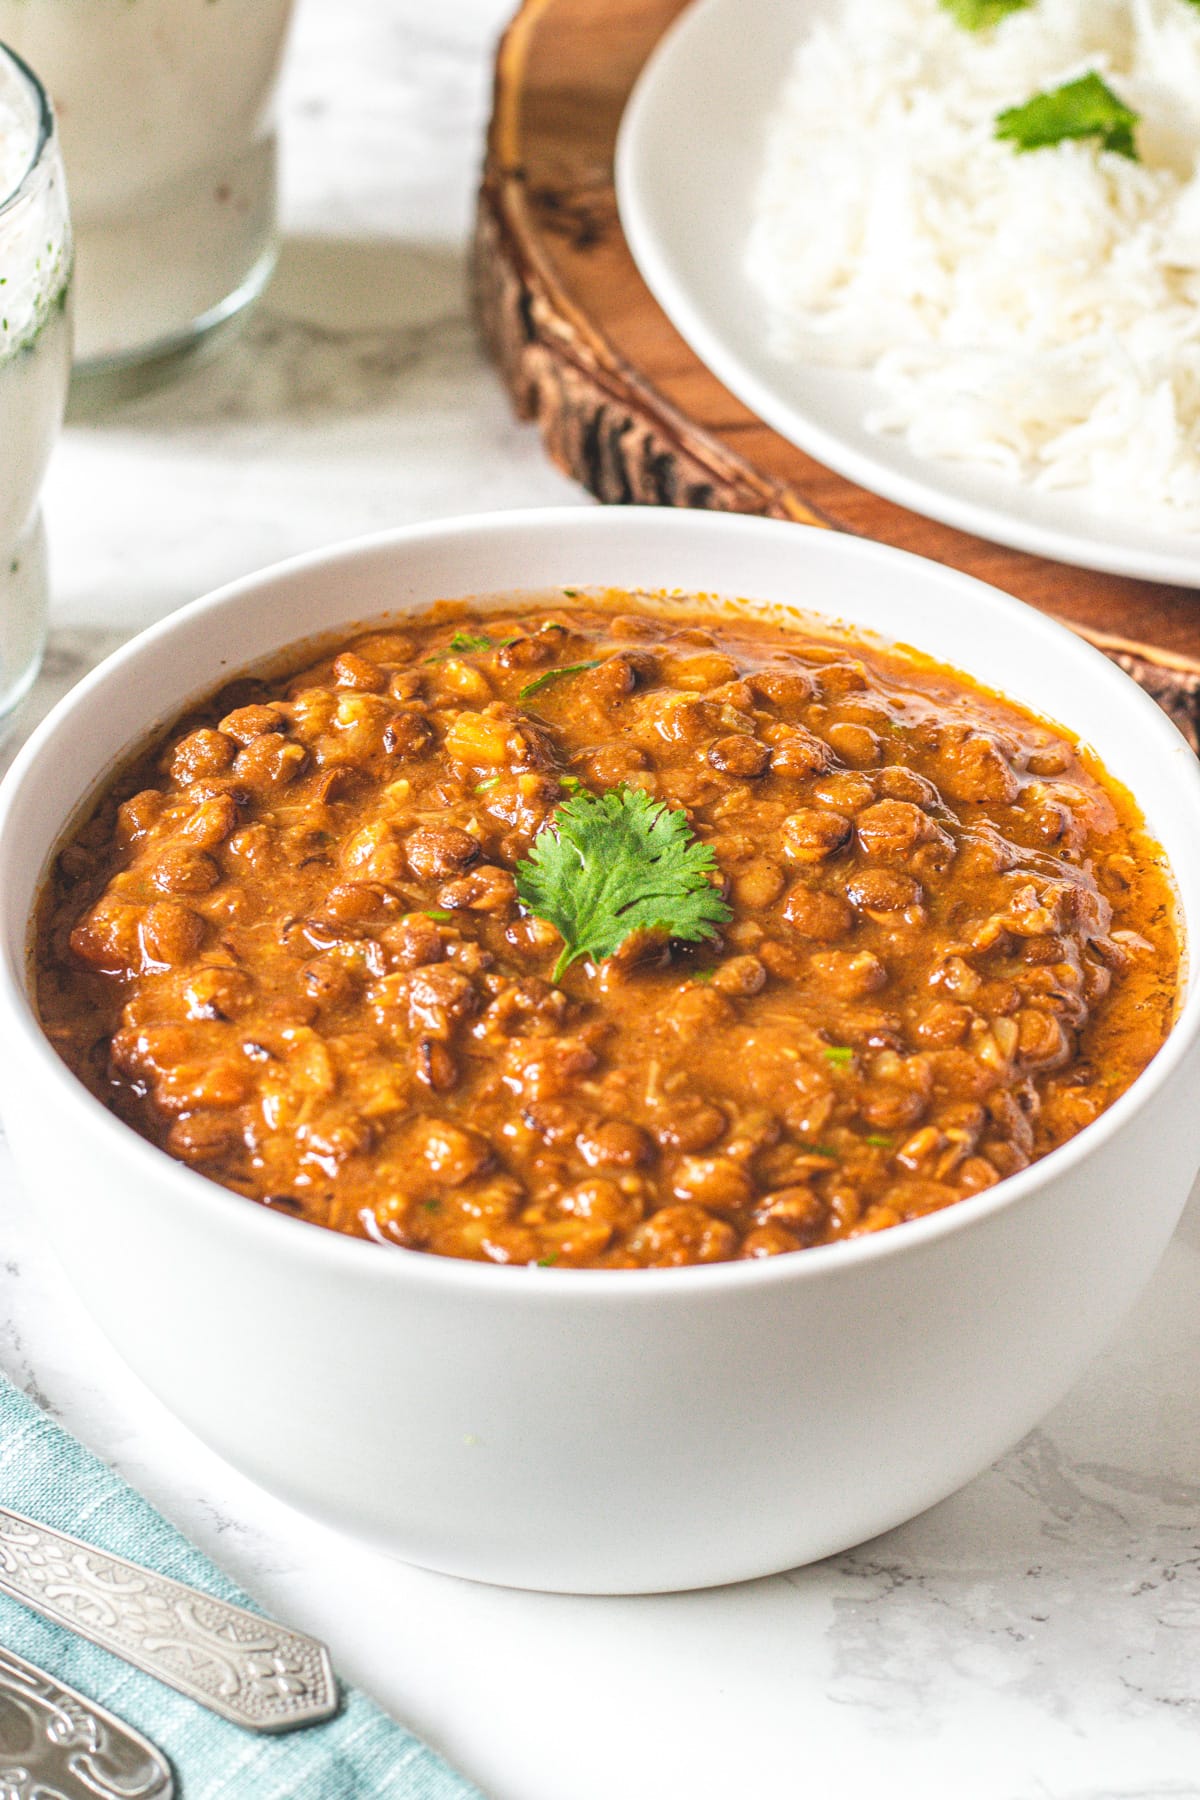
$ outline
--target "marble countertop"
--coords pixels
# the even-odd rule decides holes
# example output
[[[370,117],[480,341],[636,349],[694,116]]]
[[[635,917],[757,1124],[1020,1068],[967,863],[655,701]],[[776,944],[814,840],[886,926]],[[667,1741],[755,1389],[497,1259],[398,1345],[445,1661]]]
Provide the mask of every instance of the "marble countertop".
[[[563,1598],[489,1589],[403,1567],[309,1522],[239,1477],[181,1429],[120,1364],[77,1305],[33,1224],[0,1145],[0,1366],[140,1488],[269,1608],[328,1640],[341,1671],[429,1739],[496,1800],[878,1800],[1200,1800],[1200,1195],[1196,1197],[1150,1290],[1109,1351],[1041,1428],[959,1495],[892,1534],[818,1566],[724,1591],[630,1600]],[[50,654],[21,730],[110,647],[188,598],[251,568],[331,540],[415,518],[580,498],[546,463],[532,431],[517,426],[477,346],[464,295],[464,250],[487,97],[490,49],[507,1],[302,0],[285,93],[285,248],[277,278],[242,341],[173,388],[67,430],[46,489],[56,588]]]

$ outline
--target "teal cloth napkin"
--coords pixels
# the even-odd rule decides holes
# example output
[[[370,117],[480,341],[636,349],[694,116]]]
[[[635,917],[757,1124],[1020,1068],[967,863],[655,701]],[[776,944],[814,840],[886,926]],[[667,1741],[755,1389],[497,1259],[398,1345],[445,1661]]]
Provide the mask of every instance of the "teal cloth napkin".
[[[172,1762],[179,1800],[482,1800],[477,1790],[412,1734],[392,1721],[359,1692],[345,1688],[343,1710],[330,1721],[280,1737],[263,1737],[239,1729],[99,1649],[0,1595],[0,1644],[106,1706],[152,1739]],[[142,1498],[4,1378],[0,1376],[0,1504],[229,1601],[254,1606],[220,1571]]]

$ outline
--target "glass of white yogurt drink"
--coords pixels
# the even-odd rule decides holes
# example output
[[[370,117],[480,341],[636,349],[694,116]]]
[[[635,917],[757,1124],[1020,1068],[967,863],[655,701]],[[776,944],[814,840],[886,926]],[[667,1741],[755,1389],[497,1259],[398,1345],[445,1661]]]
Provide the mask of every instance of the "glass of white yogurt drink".
[[[275,259],[276,157],[273,106],[292,0],[0,0],[0,37],[36,68],[50,93],[59,122],[75,232],[76,367],[85,375],[117,372],[175,358],[240,311],[264,286]]]
[[[45,639],[47,580],[45,539],[38,496],[43,474],[62,421],[71,366],[70,298],[72,249],[64,180],[53,113],[36,76],[0,44],[0,721],[12,711],[35,676]]]

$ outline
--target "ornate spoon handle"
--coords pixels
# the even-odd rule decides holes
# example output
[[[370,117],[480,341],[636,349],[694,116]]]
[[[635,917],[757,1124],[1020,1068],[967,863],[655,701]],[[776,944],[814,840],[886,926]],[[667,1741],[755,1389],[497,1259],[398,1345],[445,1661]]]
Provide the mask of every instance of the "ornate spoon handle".
[[[151,1741],[100,1706],[14,1654],[0,1648],[0,1795],[36,1796],[38,1800],[76,1800],[85,1795],[95,1800],[172,1800],[175,1792],[170,1766]]]
[[[117,1557],[0,1507],[0,1591],[100,1646],[236,1724],[259,1732],[282,1732],[324,1720],[337,1711],[340,1700],[328,1653],[318,1641]]]

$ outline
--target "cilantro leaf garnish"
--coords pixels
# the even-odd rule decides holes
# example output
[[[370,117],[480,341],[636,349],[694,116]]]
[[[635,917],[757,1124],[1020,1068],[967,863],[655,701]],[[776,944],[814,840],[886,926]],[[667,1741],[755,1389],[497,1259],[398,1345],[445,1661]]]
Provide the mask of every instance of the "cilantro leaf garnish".
[[[848,1068],[853,1062],[855,1053],[852,1047],[839,1045],[830,1045],[825,1047],[824,1052],[825,1058],[835,1067]]]
[[[522,701],[536,694],[552,683],[566,676],[593,669],[599,666],[602,659],[595,659],[569,665],[565,665],[548,670],[520,689],[517,698]]]
[[[968,30],[977,31],[993,26],[1010,14],[1028,7],[1033,0],[940,0],[942,7],[955,18],[956,22]]]
[[[1133,132],[1140,115],[1123,103],[1094,71],[1054,89],[1037,94],[1023,104],[997,114],[995,137],[1012,142],[1019,153],[1056,145],[1068,139],[1098,138],[1100,147],[1137,161],[1138,157]]]
[[[685,943],[711,939],[733,913],[707,877],[717,866],[712,848],[697,841],[684,813],[646,795],[643,791],[622,785],[602,794],[584,792],[561,804],[535,838],[529,857],[516,864],[517,893],[524,908],[558,928],[565,944],[552,976],[556,983],[575,960],[586,956],[598,961],[613,955],[634,931],[664,930]]]
[[[496,648],[504,648],[515,641],[513,636],[496,642],[486,633],[472,633],[456,630],[452,635],[446,647],[424,659],[427,664],[440,662],[448,659],[453,655],[484,651]]]

